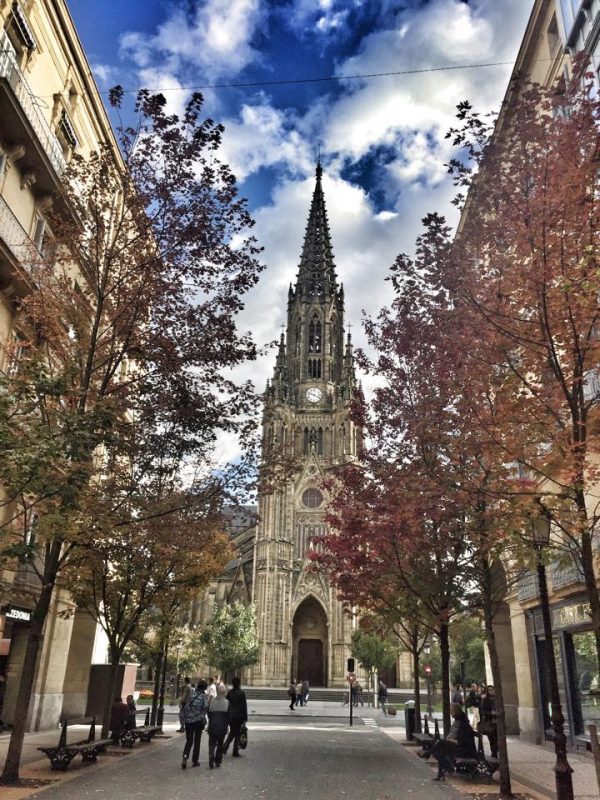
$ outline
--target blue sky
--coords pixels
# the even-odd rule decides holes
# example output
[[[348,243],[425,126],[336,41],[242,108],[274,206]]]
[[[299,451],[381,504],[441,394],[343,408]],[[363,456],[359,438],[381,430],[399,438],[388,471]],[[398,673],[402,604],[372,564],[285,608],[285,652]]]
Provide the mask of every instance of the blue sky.
[[[449,201],[452,194],[444,166],[450,154],[445,137],[457,103],[468,98],[481,110],[497,109],[506,88],[511,66],[493,66],[358,80],[204,91],[206,114],[226,125],[222,156],[231,164],[257,221],[256,233],[263,248],[267,269],[258,287],[251,292],[241,321],[261,343],[276,337],[285,315],[287,286],[295,276],[314,180],[315,159],[319,143],[325,172],[324,186],[339,277],[345,284],[347,321],[353,322],[356,341],[363,343],[359,325],[362,310],[373,313],[390,299],[386,273],[399,251],[411,251],[424,214],[434,209],[453,217]],[[175,111],[185,102],[186,87],[231,83],[363,74],[514,61],[534,0],[255,0],[71,0],[70,8],[101,90],[120,82],[127,90],[142,86],[162,90]],[[244,370],[261,388],[272,370],[272,358]]]

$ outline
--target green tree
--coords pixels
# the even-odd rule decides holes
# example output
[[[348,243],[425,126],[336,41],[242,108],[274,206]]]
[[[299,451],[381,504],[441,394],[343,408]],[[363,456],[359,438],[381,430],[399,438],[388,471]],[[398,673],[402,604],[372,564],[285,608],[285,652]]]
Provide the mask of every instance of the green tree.
[[[255,606],[251,605],[247,606],[237,600],[235,603],[223,606],[215,610],[210,627],[206,630],[203,638],[206,649],[206,661],[218,669],[226,677],[235,674],[244,667],[256,664],[260,657],[260,645],[257,632]]]

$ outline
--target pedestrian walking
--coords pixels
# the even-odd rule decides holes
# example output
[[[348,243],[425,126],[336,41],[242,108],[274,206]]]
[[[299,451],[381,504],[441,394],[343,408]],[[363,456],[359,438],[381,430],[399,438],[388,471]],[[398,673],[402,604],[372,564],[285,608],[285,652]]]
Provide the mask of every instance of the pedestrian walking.
[[[199,756],[202,733],[206,724],[206,716],[208,708],[208,699],[206,694],[207,682],[201,679],[198,683],[194,692],[188,700],[184,708],[184,715],[186,738],[181,765],[184,770],[187,765],[187,760],[192,750],[192,766],[199,766]]]
[[[184,708],[194,690],[189,677],[185,677],[179,700],[179,719],[180,725],[179,732],[184,732],[185,730]]]
[[[217,685],[219,682],[218,676],[214,676],[210,681],[206,693],[208,698],[215,697],[217,696]],[[209,701],[210,703],[210,698]]]
[[[456,684],[451,698],[451,702],[463,706],[463,696],[462,689],[460,684]]]
[[[230,704],[225,696],[226,692],[226,687],[220,683],[216,686],[217,696],[211,698],[208,711],[208,715],[209,727],[208,731],[209,737],[209,766],[212,770],[213,766],[220,767],[222,761],[224,740],[228,730]]]
[[[122,734],[126,727],[129,717],[129,709],[127,704],[123,702],[122,697],[119,696],[115,698],[114,702],[111,708],[110,719],[110,725],[111,737],[114,743],[118,744]]]
[[[135,701],[133,695],[128,695],[126,699],[126,703],[129,711],[129,715],[126,724],[126,730],[134,730],[137,726],[136,714],[137,712]]]
[[[295,685],[296,701],[296,705],[298,704],[303,705],[302,692],[302,684],[299,680]]]
[[[305,679],[302,683],[302,699],[303,705],[307,705],[309,697],[309,682]]]
[[[223,747],[223,753],[226,754],[231,743],[233,740],[233,748],[232,757],[239,757],[240,741],[240,735],[242,726],[246,723],[248,718],[247,709],[247,704],[245,692],[241,688],[241,682],[239,677],[234,677],[232,683],[232,689],[227,693],[226,697],[229,702],[229,732]]]
[[[381,707],[385,715],[387,710],[388,692],[387,686],[384,682],[380,680],[379,682],[378,695],[378,700]]]
[[[492,758],[498,758],[497,730],[496,711],[495,690],[493,685],[488,685],[482,700],[480,713],[481,719],[478,728],[478,732],[488,737],[490,748]]]
[[[288,691],[288,695],[290,698],[290,710],[295,710],[295,706],[297,698],[296,697],[296,682],[293,678],[289,686]]]

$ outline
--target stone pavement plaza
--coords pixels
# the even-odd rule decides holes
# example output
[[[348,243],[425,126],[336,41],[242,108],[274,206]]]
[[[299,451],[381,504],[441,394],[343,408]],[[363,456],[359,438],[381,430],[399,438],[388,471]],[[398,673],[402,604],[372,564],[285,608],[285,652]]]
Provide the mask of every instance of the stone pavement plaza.
[[[440,785],[432,781],[436,771],[416,757],[414,749],[401,746],[404,739],[403,718],[385,718],[381,712],[367,707],[359,708],[353,729],[348,726],[348,708],[332,702],[310,702],[308,707],[290,711],[282,701],[249,700],[249,745],[242,758],[234,760],[229,753],[220,769],[209,770],[207,763],[207,737],[203,736],[200,768],[182,770],[179,764],[185,736],[177,733],[176,708],[167,708],[164,738],[149,744],[137,744],[132,751],[114,750],[95,765],[85,766],[77,759],[65,775],[50,772],[47,759],[39,760],[36,746],[58,739],[58,732],[30,735],[27,740],[23,776],[60,781],[38,790],[0,788],[1,800],[21,800],[26,797],[41,800],[87,800],[91,798],[143,798],[147,800],[195,800],[199,797],[228,799],[251,798],[279,800],[431,800],[442,797],[452,800],[467,796],[489,798],[495,786],[474,785],[470,780],[459,778]],[[514,741],[510,744],[513,774],[526,780],[531,798],[553,797],[552,750]],[[575,769],[575,797],[579,800],[598,800],[592,759],[574,754],[570,758]],[[5,753],[8,737],[4,734],[0,739],[0,764]],[[514,788],[524,792],[523,785]],[[75,730],[73,739],[81,735]]]

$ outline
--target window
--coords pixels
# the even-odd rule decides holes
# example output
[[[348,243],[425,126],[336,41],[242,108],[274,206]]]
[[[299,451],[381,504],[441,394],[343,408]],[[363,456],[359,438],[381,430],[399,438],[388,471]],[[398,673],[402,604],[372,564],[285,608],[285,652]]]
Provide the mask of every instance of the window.
[[[322,494],[318,489],[314,488],[309,488],[304,491],[302,495],[302,502],[305,507],[313,509],[321,506],[323,502],[323,498]]]
[[[16,49],[17,53],[24,54],[25,60],[36,47],[35,39],[24,12],[18,2],[14,2],[12,8],[8,23],[6,30],[11,42]]]
[[[321,338],[322,332],[321,323],[316,313],[312,318],[309,327],[309,353],[321,353]]]
[[[556,15],[553,15],[546,34],[550,56],[554,59],[560,48],[561,44],[556,17]]]
[[[321,378],[321,363],[320,359],[308,359],[308,377],[317,379]]]
[[[41,255],[47,259],[51,259],[54,254],[54,240],[50,230],[45,219],[40,213],[35,216],[34,230],[32,238],[35,245]]]
[[[560,5],[564,29],[566,38],[569,38],[575,22],[577,14],[582,4],[582,0],[560,0]]]

